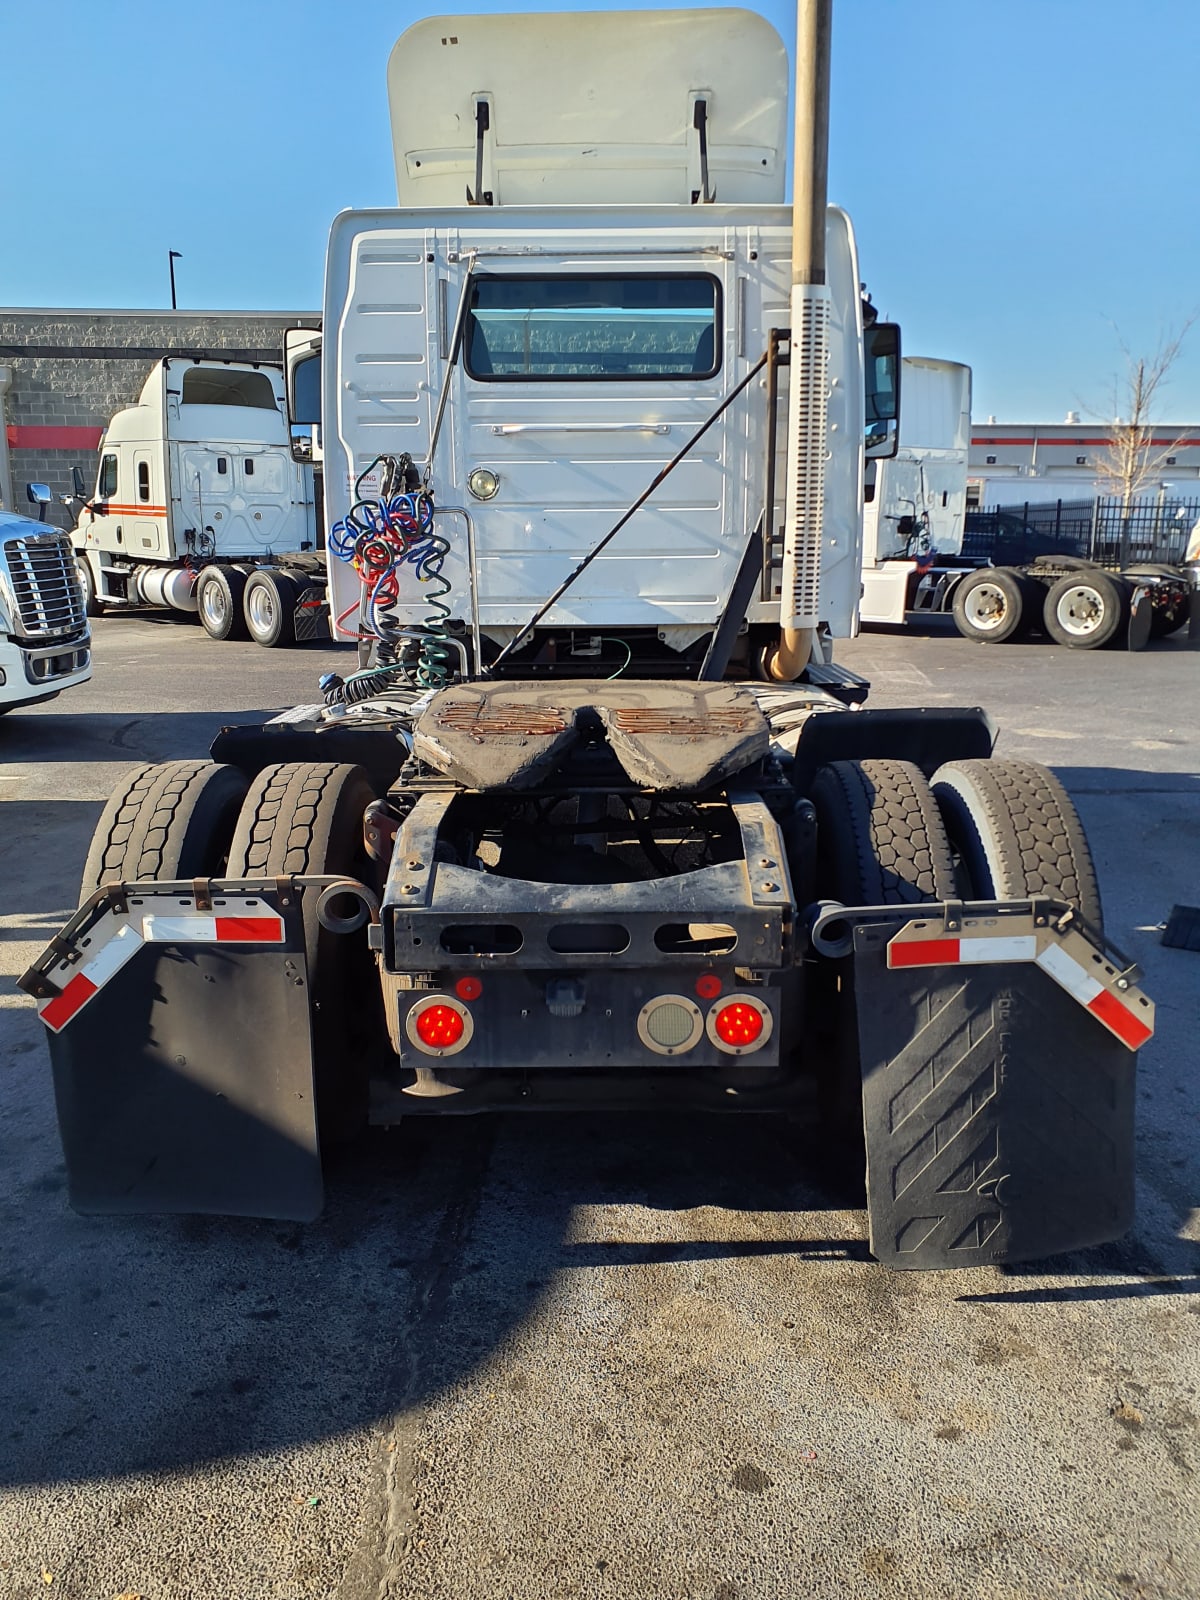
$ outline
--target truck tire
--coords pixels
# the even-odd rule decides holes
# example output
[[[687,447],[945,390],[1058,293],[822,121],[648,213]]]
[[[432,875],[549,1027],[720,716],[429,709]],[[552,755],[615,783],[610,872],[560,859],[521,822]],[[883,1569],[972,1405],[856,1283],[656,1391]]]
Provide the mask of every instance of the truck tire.
[[[248,785],[238,768],[200,760],[177,760],[138,768],[110,798],[98,821],[83,871],[80,895],[81,902],[104,883],[120,881],[187,879],[220,875],[224,870],[236,821]]]
[[[914,904],[956,897],[956,882],[950,845],[930,786],[917,766],[896,760],[840,761],[818,770],[809,794],[817,815],[817,896],[849,905]],[[817,1092],[824,1122],[861,1175],[863,1164],[862,1085],[854,988],[854,957],[820,962],[815,979],[816,989],[808,1014],[815,1018],[818,1035]]]
[[[1130,599],[1130,587],[1097,567],[1062,577],[1053,584],[1046,595],[1043,614],[1046,631],[1055,642],[1075,649],[1096,649],[1112,643],[1127,624]]]
[[[370,881],[370,863],[365,853],[362,816],[377,794],[362,767],[324,763],[282,763],[268,766],[252,781],[237,822],[229,857],[229,877],[338,874]],[[365,1127],[367,1111],[367,1061],[385,1035],[380,984],[364,934],[340,935],[322,929],[316,915],[316,892],[302,897],[318,1121],[322,1139],[335,1143],[352,1137]]]
[[[961,581],[954,590],[952,601],[952,616],[960,634],[974,642],[999,643],[1012,639],[1027,623],[1027,588],[1018,575],[1007,568],[983,568]]]
[[[273,568],[262,568],[252,574],[246,584],[244,594],[244,616],[249,635],[254,642],[268,649],[290,644],[295,638],[295,609],[299,591],[293,579],[281,570]]]
[[[935,774],[931,784],[950,838],[969,883],[963,892],[977,899],[1019,900],[1035,894],[1048,895],[1074,905],[1098,931],[1103,928],[1103,913],[1092,856],[1078,814],[1060,781],[1042,765],[1025,761],[965,760],[946,763]]]
[[[104,614],[104,608],[98,597],[95,579],[90,563],[83,552],[76,552],[75,558],[77,575],[83,599],[85,614],[88,618],[95,618]]]
[[[246,574],[236,568],[229,568],[214,564],[202,568],[197,581],[196,598],[200,622],[208,636],[219,641],[247,638],[247,630],[243,601],[247,580]]]
[[[837,761],[818,771],[810,795],[817,815],[818,893],[821,898],[866,905],[914,904],[952,897],[956,894],[952,854],[939,811],[927,780],[914,764],[895,760]]]

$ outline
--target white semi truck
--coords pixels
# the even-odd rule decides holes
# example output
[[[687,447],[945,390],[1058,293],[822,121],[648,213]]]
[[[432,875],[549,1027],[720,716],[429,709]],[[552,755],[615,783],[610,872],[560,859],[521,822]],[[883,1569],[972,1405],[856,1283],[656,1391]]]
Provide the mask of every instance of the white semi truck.
[[[367,658],[357,673],[325,682],[325,703],[217,736],[210,759],[139,768],[109,801],[85,867],[80,910],[22,980],[47,1026],[72,1203],[86,1212],[177,1210],[310,1218],[322,1207],[322,1144],[410,1116],[606,1105],[821,1116],[865,1166],[871,1249],[894,1267],[997,1264],[1119,1236],[1131,1221],[1135,1051],[1154,1029],[1135,968],[1108,943],[1088,844],[1067,795],[1042,767],[990,758],[994,728],[980,709],[850,710],[820,682],[828,640],[856,628],[865,455],[894,448],[898,330],[865,329],[852,228],[825,199],[829,0],[799,0],[794,205],[784,205],[786,51],[772,27],[743,10],[430,18],[400,38],[389,69],[400,206],[339,216],[329,242],[320,379],[311,346],[291,353],[293,424],[321,427],[333,623]]]
[[[866,623],[903,624],[913,612],[927,609],[927,595],[935,562],[960,555],[963,543],[971,417],[971,368],[953,361],[905,356],[902,361],[901,416],[898,453],[868,469],[867,497],[864,509],[861,620]]]
[[[998,531],[986,543],[975,536],[969,554],[963,555],[971,405],[971,368],[953,361],[905,357],[902,364],[902,416],[898,454],[869,466],[864,521],[861,621],[876,624],[899,624],[936,614],[949,614],[962,636],[980,643],[1002,643],[1040,629],[1056,643],[1083,650],[1112,645],[1137,650],[1185,625],[1190,611],[1187,574],[1180,566],[1108,563],[1050,547],[1034,559],[1015,561]]]
[[[70,536],[40,520],[0,511],[0,714],[41,703],[89,679],[92,675],[91,638],[83,602],[75,574]],[[30,483],[26,491],[42,518],[52,498],[48,486]]]
[[[287,429],[281,370],[257,364],[171,356],[154,364],[136,404],[115,413],[101,439],[94,494],[84,500],[82,479],[77,476],[76,559],[89,615],[132,606],[158,606],[197,614],[207,633],[215,639],[250,638],[269,648],[326,634],[325,579],[312,465],[294,460]]]

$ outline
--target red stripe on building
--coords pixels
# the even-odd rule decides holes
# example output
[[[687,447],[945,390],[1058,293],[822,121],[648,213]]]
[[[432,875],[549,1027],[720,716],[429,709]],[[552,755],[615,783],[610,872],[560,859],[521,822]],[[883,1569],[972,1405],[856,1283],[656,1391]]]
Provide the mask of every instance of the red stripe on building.
[[[97,986],[82,973],[77,973],[66,985],[60,994],[42,1009],[41,1018],[44,1023],[55,1030],[60,1029],[97,991]]]
[[[36,426],[30,425],[8,425],[7,430],[8,445],[13,449],[72,450],[91,453],[97,449],[103,431],[100,427]]]
[[[1074,436],[1043,435],[1027,436],[986,435],[972,435],[971,442],[972,446],[1032,446],[1036,444],[1042,448],[1054,448],[1083,446],[1108,448],[1114,442],[1109,436]],[[1182,450],[1200,447],[1200,438],[1163,438],[1153,437],[1141,441],[1141,447],[1165,448]]]

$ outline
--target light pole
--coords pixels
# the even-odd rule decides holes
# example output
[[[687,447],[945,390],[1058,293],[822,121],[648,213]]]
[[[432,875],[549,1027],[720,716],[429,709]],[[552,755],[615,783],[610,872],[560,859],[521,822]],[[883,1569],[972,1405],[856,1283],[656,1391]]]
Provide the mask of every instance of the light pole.
[[[174,265],[175,259],[182,259],[181,252],[170,250],[168,251],[171,294],[171,305],[173,311],[177,308],[175,274]]]

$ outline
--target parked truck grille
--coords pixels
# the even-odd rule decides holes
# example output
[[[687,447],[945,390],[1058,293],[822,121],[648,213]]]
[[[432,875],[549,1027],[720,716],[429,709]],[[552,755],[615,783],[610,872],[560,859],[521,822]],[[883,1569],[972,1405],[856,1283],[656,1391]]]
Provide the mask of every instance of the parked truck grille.
[[[9,539],[3,545],[17,609],[17,631],[25,638],[51,638],[81,632],[86,625],[86,615],[69,537],[59,532]]]

